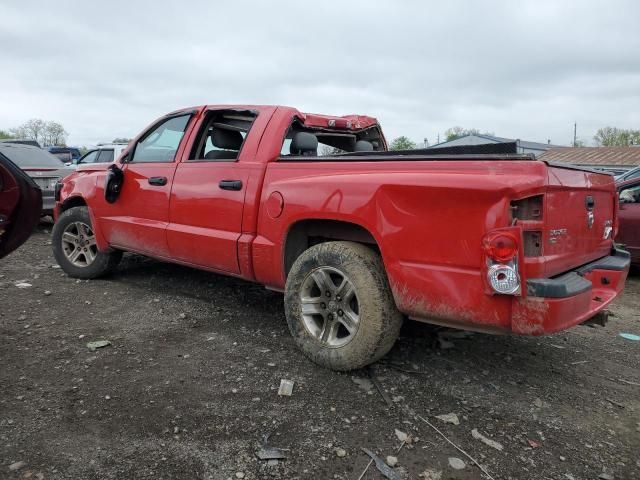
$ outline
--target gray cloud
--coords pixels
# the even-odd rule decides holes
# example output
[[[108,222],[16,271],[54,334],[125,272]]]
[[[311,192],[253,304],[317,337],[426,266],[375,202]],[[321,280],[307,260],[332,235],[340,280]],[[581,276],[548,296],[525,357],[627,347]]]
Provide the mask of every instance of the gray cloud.
[[[589,141],[597,128],[607,125],[640,129],[640,35],[636,20],[640,17],[639,1],[594,1],[442,2],[438,4],[416,1],[288,2],[272,1],[216,2],[211,0],[186,2],[22,2],[2,7],[1,25],[0,128],[9,128],[33,117],[60,121],[70,133],[70,143],[87,145],[119,136],[132,136],[158,116],[180,107],[204,103],[272,103],[292,105],[306,111],[336,114],[361,113],[379,117],[389,138],[404,134],[419,142],[426,137],[432,142],[453,124],[490,131],[502,136],[566,144],[571,140],[574,120],[578,122],[579,136]]]

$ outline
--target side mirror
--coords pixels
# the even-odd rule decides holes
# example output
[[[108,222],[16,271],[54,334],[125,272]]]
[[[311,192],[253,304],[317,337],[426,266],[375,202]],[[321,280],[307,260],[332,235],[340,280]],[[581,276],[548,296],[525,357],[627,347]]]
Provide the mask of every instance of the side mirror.
[[[109,165],[105,179],[105,185],[104,190],[105,200],[109,203],[113,203],[117,200],[124,182],[124,173],[116,164]]]

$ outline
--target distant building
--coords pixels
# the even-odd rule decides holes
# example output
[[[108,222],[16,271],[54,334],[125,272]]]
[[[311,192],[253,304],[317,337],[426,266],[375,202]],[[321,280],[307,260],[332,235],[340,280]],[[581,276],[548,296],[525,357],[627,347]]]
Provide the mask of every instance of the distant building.
[[[631,146],[629,147],[562,147],[549,149],[540,157],[542,160],[555,162],[568,163],[621,173],[625,171],[640,165],[640,146]]]
[[[439,143],[428,148],[440,148],[458,146],[480,145],[510,143],[516,143],[517,153],[533,153],[536,157],[542,155],[545,151],[558,146],[548,143],[543,143],[520,140],[521,139],[512,139],[488,135],[476,134],[471,134],[449,141]]]

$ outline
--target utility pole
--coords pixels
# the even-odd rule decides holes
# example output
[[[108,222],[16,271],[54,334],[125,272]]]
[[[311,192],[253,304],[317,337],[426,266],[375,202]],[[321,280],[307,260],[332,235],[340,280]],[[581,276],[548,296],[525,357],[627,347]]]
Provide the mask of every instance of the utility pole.
[[[573,143],[573,147],[576,147],[577,145],[577,122],[574,122],[574,130]]]

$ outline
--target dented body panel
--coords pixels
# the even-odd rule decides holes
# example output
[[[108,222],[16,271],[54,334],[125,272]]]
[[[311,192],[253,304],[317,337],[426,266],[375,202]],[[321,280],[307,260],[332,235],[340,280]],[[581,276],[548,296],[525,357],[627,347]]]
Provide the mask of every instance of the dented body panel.
[[[594,285],[568,297],[543,298],[527,287],[527,280],[552,278],[610,255],[614,240],[605,234],[607,227],[615,224],[615,190],[611,177],[581,170],[558,168],[525,156],[430,156],[405,151],[395,156],[384,152],[327,157],[281,157],[283,141],[294,120],[313,130],[355,132],[378,126],[374,118],[354,115],[339,117],[301,113],[289,107],[241,106],[206,106],[182,110],[192,115],[173,163],[121,164],[126,179],[119,199],[111,205],[104,200],[105,169],[80,170],[65,179],[55,213],[81,199],[89,208],[101,249],[121,248],[169,261],[239,277],[279,290],[285,289],[289,237],[303,222],[326,221],[357,227],[381,253],[397,308],[411,318],[462,328],[533,335],[556,332],[582,322],[606,306],[622,290],[628,269],[621,260],[580,274],[582,280]],[[218,108],[248,110],[258,113],[235,162],[189,162],[205,113]],[[497,294],[488,287],[482,241],[486,233],[505,228],[518,237],[517,267],[522,288],[518,295]],[[231,179],[242,182],[239,191],[218,190],[218,182]],[[151,188],[147,182],[150,177],[166,177],[166,186]],[[538,196],[541,203],[517,203]],[[520,219],[514,212],[518,207],[527,213]],[[383,136],[381,150],[387,150]]]

